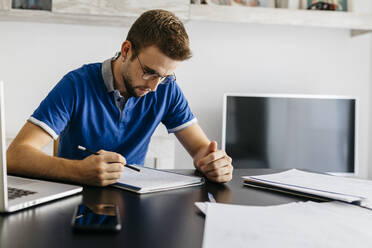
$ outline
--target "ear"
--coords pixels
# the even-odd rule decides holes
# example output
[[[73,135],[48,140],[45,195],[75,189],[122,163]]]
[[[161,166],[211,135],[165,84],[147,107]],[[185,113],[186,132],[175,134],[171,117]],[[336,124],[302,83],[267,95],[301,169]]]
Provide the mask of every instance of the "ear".
[[[126,40],[122,43],[121,50],[121,55],[123,58],[124,61],[125,59],[126,58],[131,56],[131,49],[132,45],[130,41]]]

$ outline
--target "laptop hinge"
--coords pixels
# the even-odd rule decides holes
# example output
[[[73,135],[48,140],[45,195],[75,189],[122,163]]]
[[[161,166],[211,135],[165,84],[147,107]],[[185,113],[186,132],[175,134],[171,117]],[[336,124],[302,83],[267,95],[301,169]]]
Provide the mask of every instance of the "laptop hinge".
[[[0,171],[0,212],[2,212],[6,211],[8,204],[8,197],[7,178],[6,153],[5,132],[5,127],[4,94],[4,84],[1,80],[0,83],[0,141],[0,162],[1,166]]]

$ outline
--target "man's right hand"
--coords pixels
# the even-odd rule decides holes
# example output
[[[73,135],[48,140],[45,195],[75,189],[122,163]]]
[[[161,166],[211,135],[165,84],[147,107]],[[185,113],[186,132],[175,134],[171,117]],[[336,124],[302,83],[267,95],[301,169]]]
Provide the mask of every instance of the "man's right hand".
[[[100,155],[92,155],[88,157],[81,161],[79,168],[79,172],[80,182],[84,184],[96,186],[105,186],[116,183],[120,177],[123,167],[126,163],[126,159],[121,155],[117,153],[101,150],[97,152]]]

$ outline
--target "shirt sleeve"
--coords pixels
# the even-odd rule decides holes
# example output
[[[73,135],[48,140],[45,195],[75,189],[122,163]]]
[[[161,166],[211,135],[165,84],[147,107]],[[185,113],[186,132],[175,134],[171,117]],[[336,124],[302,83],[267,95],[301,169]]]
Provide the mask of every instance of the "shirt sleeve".
[[[34,112],[29,118],[28,121],[40,127],[46,131],[50,135],[55,139],[57,139],[61,132],[65,129],[72,117],[75,104],[76,95],[71,77],[70,78],[68,73],[49,93]]]
[[[169,133],[173,133],[181,130],[197,122],[197,121],[190,109],[187,101],[181,90],[175,82],[172,82],[171,97],[168,110],[163,119],[162,122],[166,127]]]

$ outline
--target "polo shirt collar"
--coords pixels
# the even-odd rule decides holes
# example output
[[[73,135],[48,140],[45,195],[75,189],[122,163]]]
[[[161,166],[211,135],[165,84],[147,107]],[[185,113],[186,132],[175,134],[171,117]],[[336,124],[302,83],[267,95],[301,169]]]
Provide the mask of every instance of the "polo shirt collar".
[[[120,55],[120,52],[117,52],[114,57],[111,58],[106,60],[102,63],[102,76],[106,87],[108,92],[112,92],[115,90],[114,85],[114,79],[112,71],[112,62],[116,60]]]

